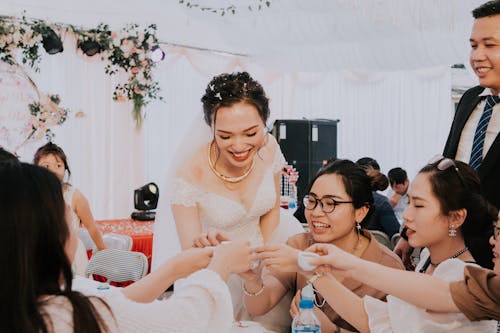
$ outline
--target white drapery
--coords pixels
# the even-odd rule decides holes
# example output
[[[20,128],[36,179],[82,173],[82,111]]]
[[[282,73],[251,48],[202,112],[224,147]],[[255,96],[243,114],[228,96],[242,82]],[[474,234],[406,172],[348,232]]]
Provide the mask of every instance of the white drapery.
[[[57,0],[21,0],[0,3],[0,15],[19,15],[27,9],[27,16],[91,27],[102,21],[117,29],[132,21],[142,24],[157,23],[159,39],[166,42],[167,57],[153,73],[159,79],[165,101],[151,103],[145,110],[147,115],[142,132],[135,132],[131,115],[132,103],[114,103],[111,98],[114,85],[120,79],[108,77],[98,56],[87,58],[76,54],[73,37],[65,35],[65,53],[43,57],[40,74],[31,73],[41,91],[60,94],[63,106],[73,111],[66,123],[55,131],[55,140],[67,153],[73,175],[70,181],[87,196],[97,219],[127,217],[133,209],[132,190],[151,180],[163,185],[165,170],[172,159],[175,146],[192,117],[201,117],[200,98],[211,76],[224,72],[247,70],[262,83],[271,99],[271,126],[274,119],[301,118],[323,118],[340,119],[338,131],[338,157],[354,159],[364,156],[376,157],[384,171],[396,166],[406,168],[412,177],[431,155],[442,152],[452,116],[451,90],[449,65],[466,61],[468,49],[467,42],[472,20],[470,11],[484,0],[449,1],[445,0],[381,0],[373,1],[351,0],[273,0],[270,8],[249,13],[242,4],[237,14],[223,17],[187,8],[176,1],[149,0],[138,6],[136,1],[128,0],[117,2],[90,0],[80,3]],[[248,54],[248,58],[172,46],[176,44]],[[22,160],[30,161],[39,142],[20,151]],[[239,2],[227,0],[199,0],[213,6]],[[86,115],[76,118],[80,110]]]
[[[248,59],[166,46],[167,56],[164,62],[160,63],[155,74],[159,79],[165,101],[152,103],[146,109],[146,119],[141,133],[135,131],[130,112],[132,104],[113,102],[111,98],[114,81],[104,74],[103,64],[99,59],[87,58],[70,51],[73,46],[69,37],[66,41],[66,53],[43,58],[40,74],[34,75],[40,87],[47,91],[58,92],[62,99],[62,105],[70,108],[73,112],[67,122],[56,130],[55,142],[61,145],[67,153],[73,174],[72,181],[88,198],[97,219],[127,217],[133,209],[132,193],[134,189],[152,180],[163,185],[165,172],[172,159],[177,140],[181,137],[192,117],[202,117],[200,99],[210,78],[218,73],[237,70],[247,70],[262,83],[271,99],[271,119],[267,125],[272,126],[274,119],[304,118],[321,118],[340,119],[338,131],[338,157],[354,159],[369,156],[376,158],[384,171],[396,166],[404,167],[413,176],[432,155],[441,152],[453,114],[450,93],[450,72],[446,66],[412,71],[385,72],[341,71],[321,73],[303,73],[272,72]],[[21,159],[30,161],[38,143],[21,150]],[[74,117],[78,111],[85,112],[85,117]]]

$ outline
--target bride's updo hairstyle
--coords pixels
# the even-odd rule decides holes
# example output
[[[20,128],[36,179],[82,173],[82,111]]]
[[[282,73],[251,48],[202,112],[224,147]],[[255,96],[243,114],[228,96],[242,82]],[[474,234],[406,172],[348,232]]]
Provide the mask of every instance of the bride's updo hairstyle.
[[[203,104],[204,119],[207,124],[211,126],[216,117],[217,110],[222,107],[229,107],[237,103],[243,102],[254,106],[257,110],[262,121],[266,124],[270,113],[268,103],[269,100],[261,84],[253,79],[247,72],[237,72],[229,74],[224,73],[214,77],[207,86],[205,93],[201,100]]]

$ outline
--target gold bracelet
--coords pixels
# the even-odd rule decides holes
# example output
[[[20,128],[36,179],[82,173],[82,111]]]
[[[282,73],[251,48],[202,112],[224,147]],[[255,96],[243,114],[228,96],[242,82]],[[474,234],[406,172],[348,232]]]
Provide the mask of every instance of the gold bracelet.
[[[307,282],[307,284],[309,284],[313,285],[314,282],[318,279],[324,276],[324,274],[320,273],[315,273]]]
[[[265,286],[263,282],[262,281],[262,286],[258,291],[254,292],[253,293],[246,290],[245,286],[245,282],[243,282],[242,285],[243,293],[247,296],[253,297],[258,296],[264,291]]]

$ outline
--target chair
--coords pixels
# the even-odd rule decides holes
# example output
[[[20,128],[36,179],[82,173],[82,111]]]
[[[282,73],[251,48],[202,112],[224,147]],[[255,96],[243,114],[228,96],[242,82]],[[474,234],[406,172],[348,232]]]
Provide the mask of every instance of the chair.
[[[377,230],[369,230],[369,231],[376,239],[380,244],[384,245],[388,248],[392,250],[391,243],[391,241],[388,236],[384,232]]]
[[[148,261],[146,256],[140,252],[127,251],[109,248],[96,252],[91,258],[87,267],[86,274],[91,277],[93,274],[101,276],[107,279],[107,282],[116,282],[137,281],[146,275],[148,270]]]
[[[103,239],[104,243],[107,247],[107,248],[114,249],[118,249],[122,250],[129,251],[132,249],[133,241],[131,237],[127,235],[118,234],[112,233],[108,233],[103,235]]]
[[[394,249],[396,245],[401,238],[401,234],[400,233],[396,233],[391,237],[391,241],[392,249]]]
[[[91,237],[87,229],[85,228],[79,228],[78,231],[78,237],[82,242],[84,246],[87,251],[92,250],[92,251],[96,250],[96,246]]]

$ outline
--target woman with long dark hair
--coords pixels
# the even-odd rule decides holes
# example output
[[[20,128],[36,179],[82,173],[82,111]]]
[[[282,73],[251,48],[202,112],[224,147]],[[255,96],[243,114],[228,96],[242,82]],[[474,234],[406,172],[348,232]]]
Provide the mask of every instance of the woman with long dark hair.
[[[493,224],[497,218],[497,211],[481,196],[478,177],[472,168],[465,163],[438,156],[421,169],[412,182],[408,192],[409,204],[403,215],[406,223],[409,243],[412,247],[425,247],[415,271],[436,277],[448,282],[463,280],[464,269],[475,266],[492,267],[492,253],[488,240],[493,233]],[[362,332],[464,332],[496,332],[496,321],[471,322],[463,314],[430,312],[396,297],[388,296],[386,303],[369,297],[361,298],[348,290],[327,273],[318,275],[314,283],[314,288],[329,288],[330,292],[324,295],[328,303],[350,323]],[[327,256],[315,260],[312,264],[326,264],[343,267],[338,260],[332,263],[330,254],[337,253],[335,248],[330,245],[312,245],[308,250]]]
[[[95,297],[87,297],[72,289],[72,276],[71,265],[76,251],[77,237],[67,220],[67,208],[64,202],[60,181],[50,171],[34,165],[14,162],[0,164],[0,229],[0,243],[4,247],[0,254],[0,264],[4,269],[4,278],[0,286],[0,332],[36,333],[43,332],[126,332],[149,331],[176,332],[228,331],[233,321],[230,295],[225,282],[229,274],[243,272],[251,267],[252,254],[249,245],[242,242],[221,245],[215,249],[195,249],[183,252],[167,261],[155,271],[139,281],[123,289],[114,288]],[[170,299],[163,301],[153,301],[176,280],[187,276],[186,280]]]

